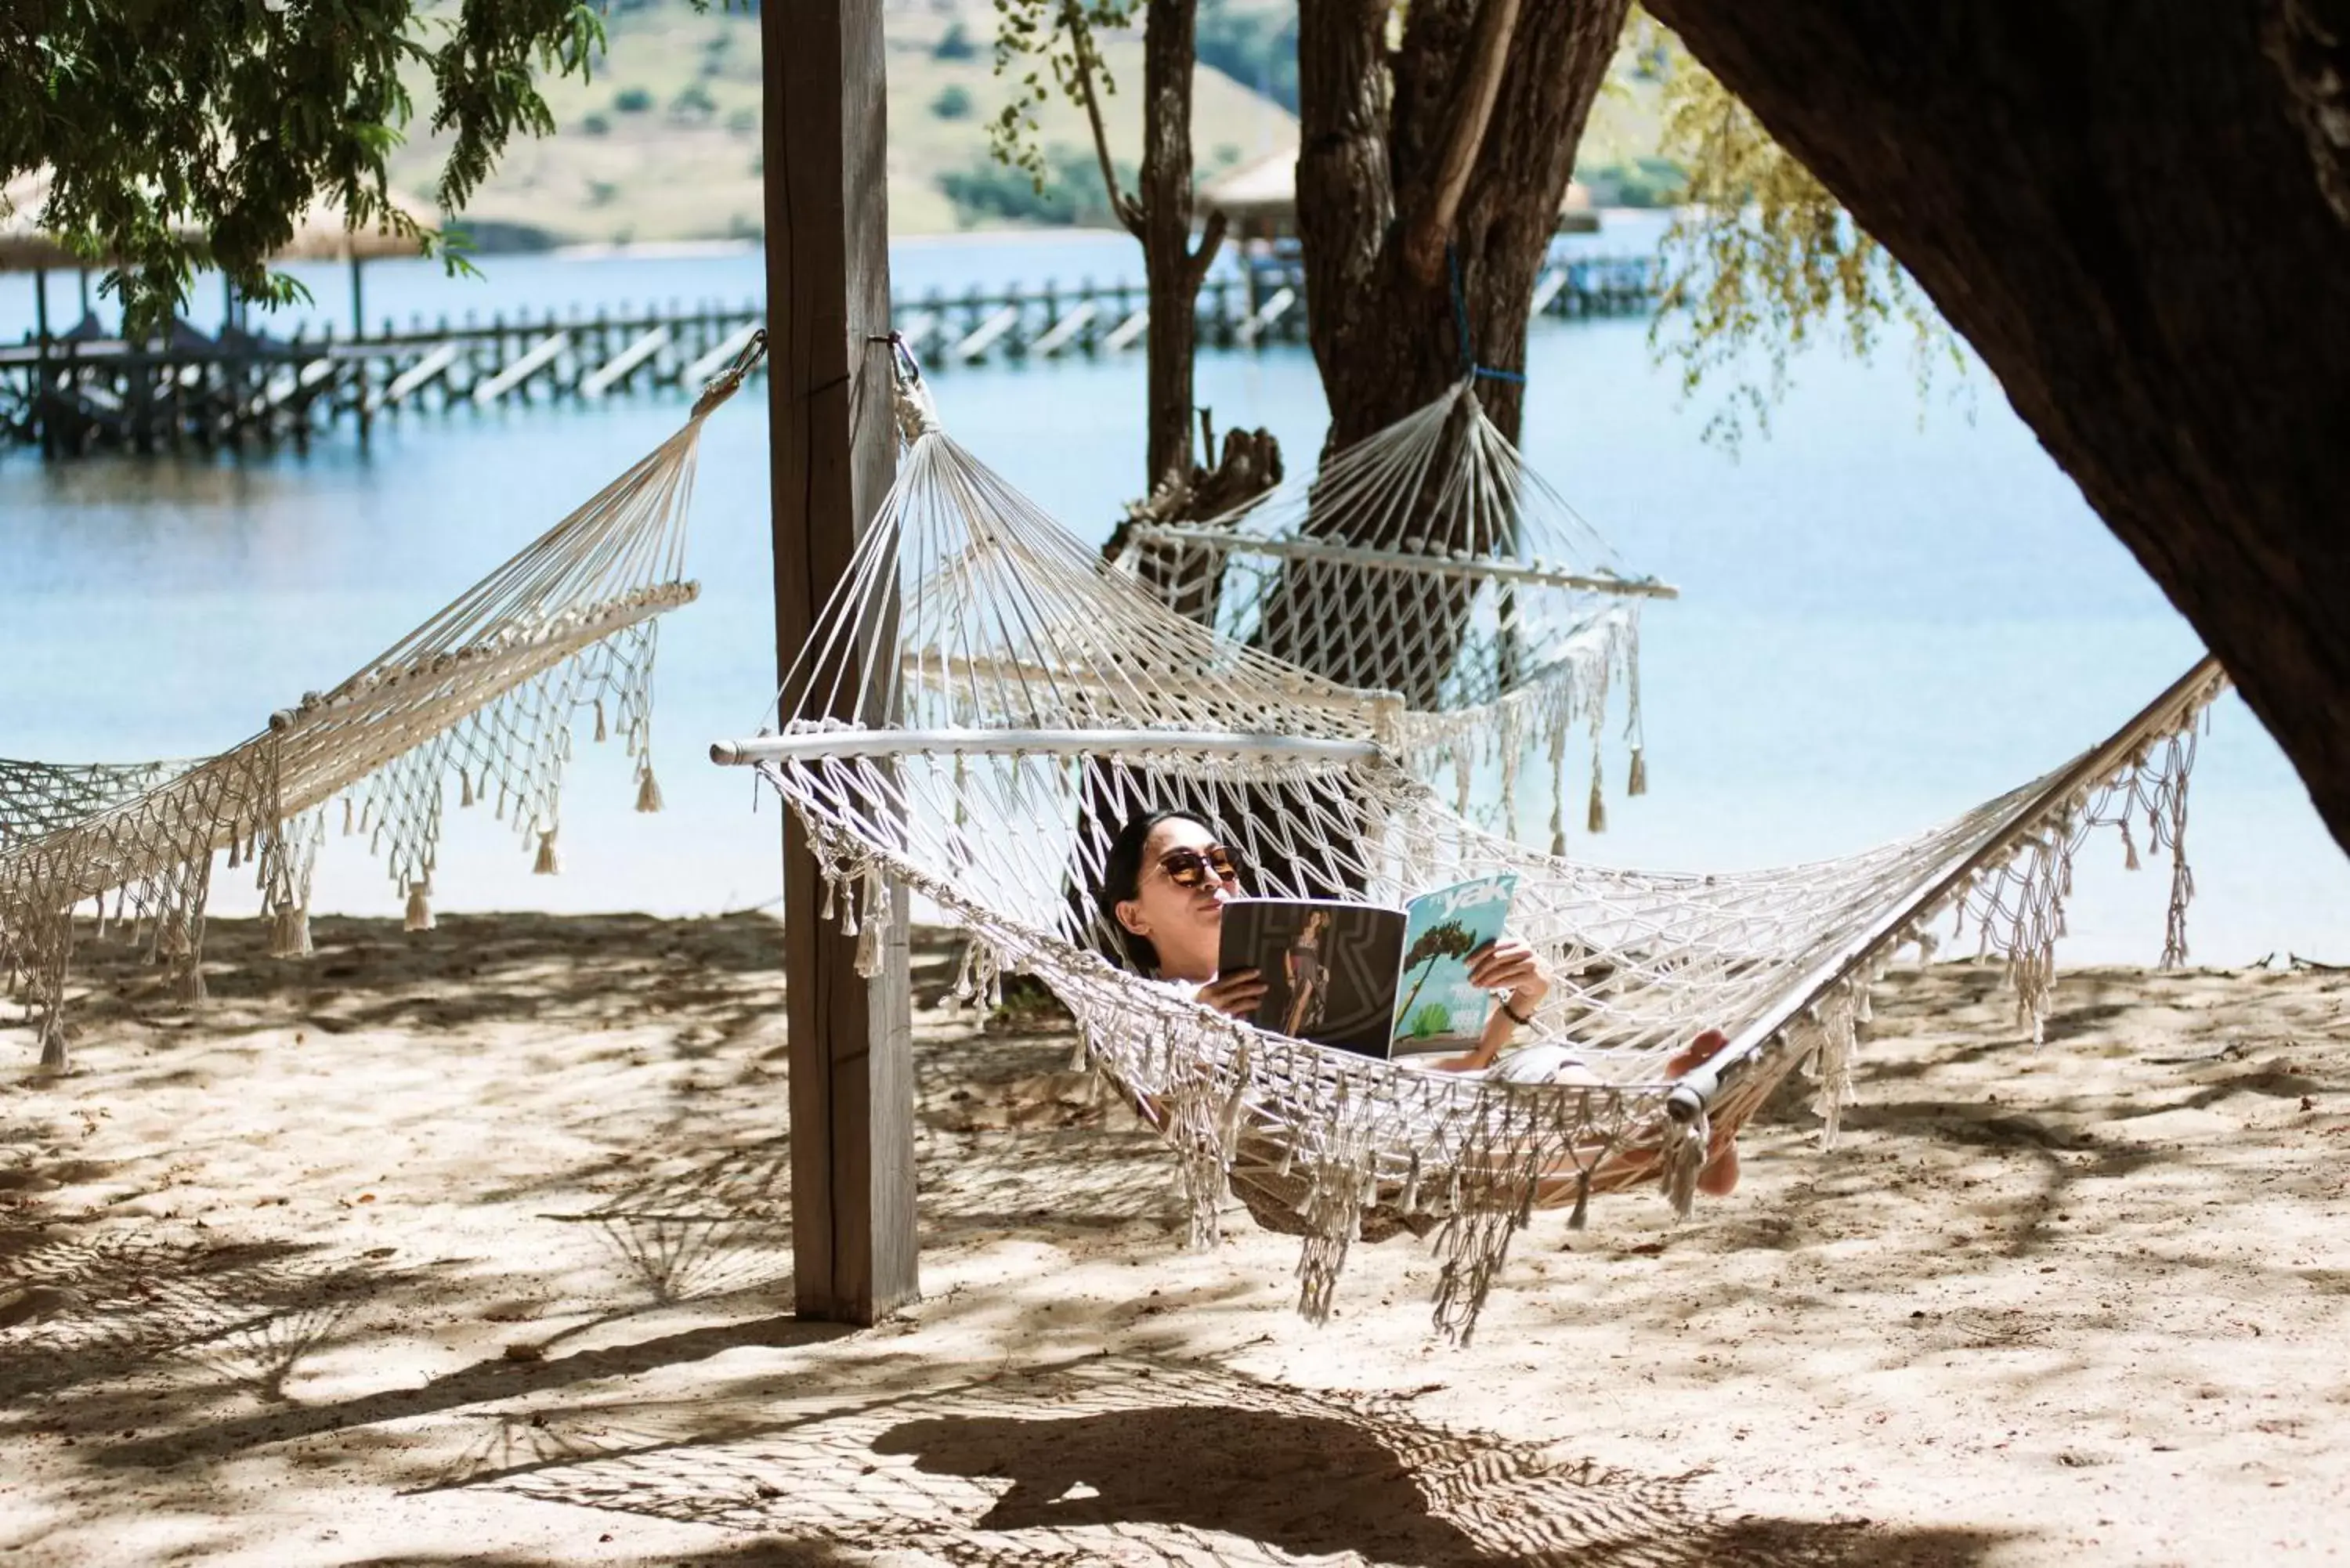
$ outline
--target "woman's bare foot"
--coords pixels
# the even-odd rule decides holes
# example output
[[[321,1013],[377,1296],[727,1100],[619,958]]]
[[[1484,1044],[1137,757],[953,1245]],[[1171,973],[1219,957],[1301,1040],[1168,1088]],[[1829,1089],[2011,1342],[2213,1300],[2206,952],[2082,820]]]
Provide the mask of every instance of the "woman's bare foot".
[[[1724,1197],[1734,1189],[1740,1178],[1740,1162],[1733,1129],[1717,1128],[1713,1136],[1711,1152],[1698,1176],[1697,1189],[1707,1196]],[[1676,1054],[1666,1064],[1666,1074],[1674,1079],[1701,1065],[1728,1044],[1727,1036],[1720,1030],[1709,1029],[1699,1035],[1689,1047]]]

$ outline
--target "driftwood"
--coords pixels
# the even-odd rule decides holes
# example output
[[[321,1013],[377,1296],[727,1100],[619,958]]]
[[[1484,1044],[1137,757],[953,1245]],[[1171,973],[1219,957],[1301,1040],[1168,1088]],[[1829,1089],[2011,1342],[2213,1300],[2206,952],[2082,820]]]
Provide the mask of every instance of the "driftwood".
[[[1275,488],[1284,475],[1278,441],[1267,430],[1229,430],[1212,468],[1195,462],[1181,475],[1170,474],[1147,499],[1130,504],[1102,549],[1105,560],[1116,561],[1127,548],[1132,530],[1139,525],[1207,522],[1228,514]],[[1135,567],[1138,577],[1179,613],[1201,624],[1213,626],[1220,594],[1221,572],[1203,570],[1209,554],[1196,547],[1161,545],[1138,552]],[[1216,451],[1211,415],[1201,410],[1201,446],[1211,453]]]

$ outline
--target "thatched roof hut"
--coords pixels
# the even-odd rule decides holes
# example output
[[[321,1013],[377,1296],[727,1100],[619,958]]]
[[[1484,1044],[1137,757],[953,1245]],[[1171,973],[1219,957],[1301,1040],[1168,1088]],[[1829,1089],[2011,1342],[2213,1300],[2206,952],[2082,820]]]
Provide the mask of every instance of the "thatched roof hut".
[[[1221,208],[1243,237],[1295,234],[1296,149],[1293,146],[1242,164],[1206,184],[1199,192],[1194,204],[1201,212]],[[1559,227],[1565,232],[1592,232],[1599,223],[1586,187],[1571,182],[1561,205]]]

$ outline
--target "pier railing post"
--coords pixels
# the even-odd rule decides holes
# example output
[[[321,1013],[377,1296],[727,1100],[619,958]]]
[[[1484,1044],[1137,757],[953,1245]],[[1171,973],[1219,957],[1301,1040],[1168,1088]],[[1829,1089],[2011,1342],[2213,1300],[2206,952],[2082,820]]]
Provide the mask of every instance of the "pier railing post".
[[[46,458],[57,455],[51,429],[50,353],[51,334],[47,300],[47,270],[36,269],[35,277],[36,309],[35,372],[27,415],[33,422],[28,433],[36,437]]]

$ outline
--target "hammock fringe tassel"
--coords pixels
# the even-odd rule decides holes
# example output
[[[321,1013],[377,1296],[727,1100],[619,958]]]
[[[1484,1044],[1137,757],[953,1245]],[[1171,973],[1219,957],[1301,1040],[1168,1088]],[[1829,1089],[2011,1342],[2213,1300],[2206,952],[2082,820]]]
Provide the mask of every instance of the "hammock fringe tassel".
[[[281,907],[273,918],[273,932],[270,953],[273,958],[292,959],[310,956],[313,950],[307,909],[297,907]]]
[[[1695,1116],[1666,1136],[1662,1179],[1666,1198],[1676,1217],[1686,1220],[1692,1212],[1700,1177],[1710,1153],[1711,1135],[1711,1116],[1701,1108]]]

